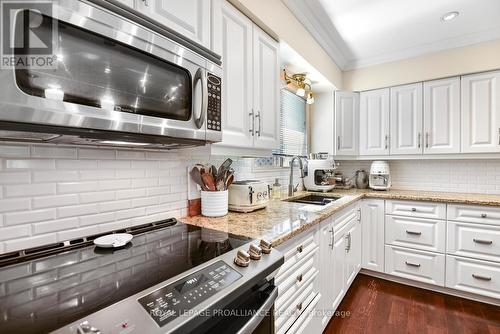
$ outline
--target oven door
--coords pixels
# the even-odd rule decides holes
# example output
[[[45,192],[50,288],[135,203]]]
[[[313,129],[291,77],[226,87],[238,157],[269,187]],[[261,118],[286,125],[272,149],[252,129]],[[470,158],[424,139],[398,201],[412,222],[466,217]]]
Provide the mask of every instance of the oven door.
[[[207,137],[207,111],[208,105],[207,76],[209,72],[220,76],[220,69],[190,50],[155,32],[134,23],[111,12],[89,4],[72,0],[53,1],[53,13],[19,11],[13,23],[14,34],[19,37],[31,20],[42,20],[38,33],[55,34],[54,68],[29,68],[1,69],[0,74],[0,121],[7,122],[60,127],[67,127],[140,134],[155,135],[202,141],[217,141],[217,136]]]
[[[198,328],[192,331],[194,333],[209,333],[232,334],[275,334],[274,303],[278,296],[278,289],[274,284],[274,280],[270,281],[265,281],[249,290],[232,303],[222,309],[214,310],[210,314],[210,319],[205,322]],[[179,332],[183,331],[182,327]]]

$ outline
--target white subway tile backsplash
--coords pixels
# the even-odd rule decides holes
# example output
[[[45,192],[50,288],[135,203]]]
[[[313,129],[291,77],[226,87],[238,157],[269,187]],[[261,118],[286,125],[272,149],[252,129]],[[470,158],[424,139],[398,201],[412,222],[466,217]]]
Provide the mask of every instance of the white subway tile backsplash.
[[[116,199],[119,200],[124,199],[137,198],[146,196],[146,190],[145,188],[141,188],[139,189],[134,189],[120,190],[116,192]]]
[[[18,250],[23,249],[35,247],[41,245],[50,244],[56,242],[56,236],[53,232],[48,234],[40,235],[10,240],[3,242],[5,252],[9,252]]]
[[[116,195],[114,191],[99,191],[101,192],[97,192],[83,193],[79,195],[80,201],[80,203],[84,204],[93,203],[97,203],[115,200],[116,196]]]
[[[30,150],[29,146],[15,145],[1,145],[0,148],[0,156],[3,157],[7,158],[12,157],[29,157],[30,155]]]
[[[131,207],[131,201],[129,200],[121,200],[123,201],[104,202],[99,204],[100,206],[100,211],[103,212],[114,212],[127,209]]]
[[[0,213],[3,212],[7,212],[25,210],[29,210],[30,208],[30,200],[27,198],[18,198],[16,199],[8,199],[0,200]]]
[[[107,180],[99,181],[99,189],[102,190],[112,190],[125,189],[129,189],[131,186],[131,180],[129,179],[125,179],[123,180]]]
[[[6,169],[55,169],[55,161],[50,159],[33,159],[27,160],[29,159],[18,160],[6,159],[5,164]]]
[[[115,220],[115,213],[113,212],[109,212],[105,213],[102,213],[94,215],[91,215],[79,217],[80,225],[84,226],[91,225],[98,225],[103,223],[107,223]]]
[[[33,234],[42,234],[77,228],[79,226],[79,222],[78,218],[74,217],[75,218],[61,219],[44,222],[36,223],[33,224]]]
[[[45,208],[57,206],[60,207],[70,205],[74,205],[78,203],[78,195],[72,194],[66,195],[60,195],[52,196],[36,197],[32,199],[33,207],[35,209]]]
[[[31,177],[29,172],[0,172],[0,185],[11,184],[21,184],[30,183]]]
[[[54,170],[49,171],[37,171],[33,172],[33,176],[32,179],[34,183],[47,182],[75,181],[79,179],[79,173],[76,171],[68,171]]]
[[[11,213],[7,213],[4,215],[5,219],[4,224],[7,225],[17,225],[25,223],[39,222],[41,221],[52,220],[56,218],[56,209],[52,208],[52,209],[37,210],[17,212]]]
[[[60,194],[90,192],[99,190],[99,183],[97,182],[86,181],[84,182],[76,182],[58,183],[57,186],[57,192]]]
[[[104,169],[129,169],[131,165],[131,161],[119,160],[99,160],[98,163],[98,167]]]
[[[99,204],[93,203],[95,204],[89,204],[70,206],[61,207],[57,209],[57,216],[60,218],[72,217],[76,217],[84,215],[94,214],[99,212]]]
[[[96,169],[98,168],[98,164],[97,160],[57,160],[56,163],[56,168],[60,170],[63,169],[77,170]]]
[[[56,191],[56,184],[52,183],[48,183],[44,184],[32,184],[12,185],[8,185],[4,186],[4,197],[25,197],[47,195],[55,195]]]
[[[105,148],[100,149],[96,148],[97,149],[78,148],[78,158],[81,159],[115,159],[116,157],[116,150],[109,149]]]
[[[31,146],[31,157],[38,158],[54,158],[73,159],[77,159],[77,149],[72,147],[61,147],[55,146],[49,145],[51,146]]]
[[[0,227],[0,241],[2,241],[12,239],[17,239],[30,236],[31,234],[31,229],[30,225],[24,225],[22,226],[4,227]]]

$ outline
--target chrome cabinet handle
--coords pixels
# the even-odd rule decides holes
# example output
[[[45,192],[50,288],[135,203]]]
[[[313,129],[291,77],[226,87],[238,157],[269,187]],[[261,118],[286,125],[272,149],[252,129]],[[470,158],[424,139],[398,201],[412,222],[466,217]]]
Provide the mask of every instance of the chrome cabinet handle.
[[[249,131],[252,135],[253,137],[255,134],[255,116],[253,108],[252,108],[250,112],[249,113],[249,117],[251,117],[251,129],[249,129]]]
[[[421,235],[422,233],[423,232],[419,232],[406,230],[406,233],[412,235]]]
[[[417,138],[418,146],[419,150],[421,147],[421,134],[419,131],[418,136],[418,140]]]
[[[411,208],[412,213],[413,212],[416,212],[418,210],[415,208]]]
[[[476,243],[480,244],[491,245],[493,242],[490,240],[488,240],[476,239],[474,237],[473,241]]]
[[[348,252],[349,252],[351,248],[351,233],[348,233],[345,237],[345,238],[347,242],[345,249],[347,253]]]
[[[298,282],[301,282],[303,279],[303,274],[301,274],[296,277],[298,278],[296,278]]]
[[[300,312],[302,309],[302,305],[303,307],[302,302],[298,304],[297,303],[296,307]]]
[[[340,136],[337,136],[337,150],[340,150]]]
[[[297,247],[297,251],[298,253],[302,253],[303,251],[303,245],[301,245]]]
[[[405,261],[405,264],[409,266],[417,267],[417,268],[421,266],[420,264],[416,264],[411,262]]]
[[[142,0],[142,2],[143,2],[145,7],[149,7],[149,3],[148,0]]]
[[[389,136],[387,135],[385,135],[385,149],[388,149],[388,144]]]
[[[488,277],[480,275],[472,274],[472,277],[479,280],[490,281],[493,279],[490,277]]]
[[[498,130],[498,143],[500,146],[500,127]]]
[[[482,215],[481,213],[481,218],[487,218],[487,214],[483,213]]]
[[[429,148],[429,134],[430,133],[426,132],[426,142],[425,147],[428,148]]]
[[[261,116],[260,111],[257,111],[257,115],[256,113],[255,118],[258,118],[258,129],[259,130],[255,131],[258,137],[262,136],[261,135]]]

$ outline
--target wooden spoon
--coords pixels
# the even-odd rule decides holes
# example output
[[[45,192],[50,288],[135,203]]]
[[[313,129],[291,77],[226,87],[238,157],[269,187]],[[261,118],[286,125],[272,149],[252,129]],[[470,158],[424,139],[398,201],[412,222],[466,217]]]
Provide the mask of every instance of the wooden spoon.
[[[226,178],[225,185],[225,190],[227,190],[229,186],[233,183],[234,179],[234,175],[232,174],[231,173],[227,179]]]
[[[215,183],[213,177],[210,173],[203,173],[201,176],[202,180],[206,187],[209,191],[215,191],[216,189]]]

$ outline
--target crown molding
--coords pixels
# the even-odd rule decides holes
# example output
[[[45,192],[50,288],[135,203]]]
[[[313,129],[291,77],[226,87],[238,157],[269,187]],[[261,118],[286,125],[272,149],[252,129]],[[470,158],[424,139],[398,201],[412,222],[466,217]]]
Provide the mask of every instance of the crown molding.
[[[407,49],[384,53],[373,57],[355,58],[353,54],[337,31],[330,19],[321,5],[317,0],[281,0],[304,26],[330,57],[339,67],[343,71],[353,70],[365,67],[403,60],[450,49],[458,48],[490,41],[500,38],[500,27],[484,31],[476,32],[457,37],[425,44],[418,45]]]
[[[282,1],[312,36],[320,45],[328,55],[337,65],[342,70],[351,58],[350,53],[346,45],[342,39],[317,0],[310,0],[306,1],[300,0],[282,0]]]

